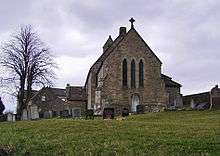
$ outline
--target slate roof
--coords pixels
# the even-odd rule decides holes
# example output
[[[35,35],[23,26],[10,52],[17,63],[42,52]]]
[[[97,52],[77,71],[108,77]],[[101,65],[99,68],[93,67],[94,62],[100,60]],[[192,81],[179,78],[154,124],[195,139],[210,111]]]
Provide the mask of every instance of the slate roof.
[[[164,80],[165,86],[168,87],[181,87],[182,85],[172,80],[172,78],[166,75],[162,74],[161,75],[161,79]]]
[[[47,88],[50,90],[57,96],[60,97],[66,97],[66,89],[54,88]]]
[[[33,98],[39,94],[43,91],[47,90],[47,92],[50,91],[48,92],[53,92],[53,94],[59,98],[66,98],[67,100],[74,101],[86,101],[86,96],[85,91],[82,86],[71,86],[67,87],[68,89],[53,88],[49,87],[43,87],[41,90],[37,91],[33,91],[36,93],[31,97]]]

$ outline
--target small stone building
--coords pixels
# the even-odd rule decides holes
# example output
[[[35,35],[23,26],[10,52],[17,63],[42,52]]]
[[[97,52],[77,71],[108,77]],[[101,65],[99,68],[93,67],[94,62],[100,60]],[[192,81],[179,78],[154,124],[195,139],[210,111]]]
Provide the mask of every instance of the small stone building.
[[[144,107],[144,111],[157,111],[171,107],[182,107],[182,97],[180,93],[181,85],[178,83],[172,80],[172,78],[161,73],[162,62],[155,54],[139,34],[134,27],[134,19],[130,18],[131,27],[128,32],[125,27],[120,27],[118,36],[114,41],[110,35],[103,47],[103,53],[91,67],[87,76],[85,86],[87,98],[87,108],[94,110],[95,114],[102,114],[105,107],[106,108],[114,108],[116,115],[120,115],[123,109],[128,109],[132,113],[137,113],[137,106],[141,105]]]
[[[78,87],[67,85],[65,89],[56,88],[44,87],[40,90],[34,94],[29,102],[27,107],[23,112],[23,117],[22,115],[23,120],[30,119],[49,118],[61,116],[59,117],[78,117],[83,116],[86,108],[86,104],[85,93],[83,87]]]
[[[167,100],[169,100],[165,103],[167,103],[167,108],[181,108],[183,106],[182,101],[182,96],[180,92],[181,85],[178,83],[172,80],[172,78],[167,76],[163,74],[161,74],[161,78],[165,84],[165,90],[168,96]]]

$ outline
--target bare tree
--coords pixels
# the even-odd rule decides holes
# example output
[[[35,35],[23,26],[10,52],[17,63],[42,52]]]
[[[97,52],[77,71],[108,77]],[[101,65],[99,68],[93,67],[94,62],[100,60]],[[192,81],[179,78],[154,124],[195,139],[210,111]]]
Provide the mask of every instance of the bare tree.
[[[5,110],[5,107],[1,99],[1,96],[0,98],[0,115],[2,115],[4,110]]]
[[[14,35],[12,35],[12,39],[4,43],[1,49],[2,51],[2,55],[0,59],[0,65],[9,72],[5,80],[13,80],[17,86],[18,90],[17,100],[18,98],[17,114],[20,119],[23,110],[26,106],[30,99],[33,85],[41,86],[52,85],[52,81],[55,75],[53,70],[56,66],[53,58],[48,48],[40,39],[36,32],[34,32],[31,26],[25,26],[20,28],[19,32]]]

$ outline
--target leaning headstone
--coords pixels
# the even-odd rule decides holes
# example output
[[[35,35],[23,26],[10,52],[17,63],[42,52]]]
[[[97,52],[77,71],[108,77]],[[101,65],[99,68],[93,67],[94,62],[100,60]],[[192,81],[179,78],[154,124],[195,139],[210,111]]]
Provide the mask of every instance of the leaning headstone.
[[[126,108],[125,107],[122,111],[122,117],[130,116],[129,115],[129,110]]]
[[[114,108],[104,108],[103,113],[103,119],[114,119]]]
[[[86,119],[94,119],[94,111],[92,109],[88,109],[86,112]]]
[[[137,112],[137,114],[143,114],[144,112],[144,106],[142,105],[138,105],[136,106],[137,110],[136,108]]]
[[[50,118],[50,114],[49,111],[45,111],[43,117],[43,118],[48,119]]]
[[[69,116],[69,111],[68,110],[64,110],[62,113],[62,117],[64,118],[68,118]]]
[[[155,112],[160,112],[160,110],[157,105],[156,107],[154,107],[152,111]]]

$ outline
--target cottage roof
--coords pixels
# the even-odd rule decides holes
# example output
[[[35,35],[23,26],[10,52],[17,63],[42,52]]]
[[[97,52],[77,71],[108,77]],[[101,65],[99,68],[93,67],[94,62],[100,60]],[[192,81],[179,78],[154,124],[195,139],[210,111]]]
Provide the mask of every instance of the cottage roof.
[[[57,96],[60,97],[66,97],[66,90],[65,89],[55,88],[47,88],[50,90]]]
[[[35,93],[33,97],[32,95],[32,99],[34,98],[42,92],[44,92],[46,90],[53,93],[56,97],[61,98],[65,98],[70,101],[86,101],[86,94],[84,88],[81,86],[67,86],[66,89],[57,88],[45,87],[44,87],[38,91],[35,91]]]

